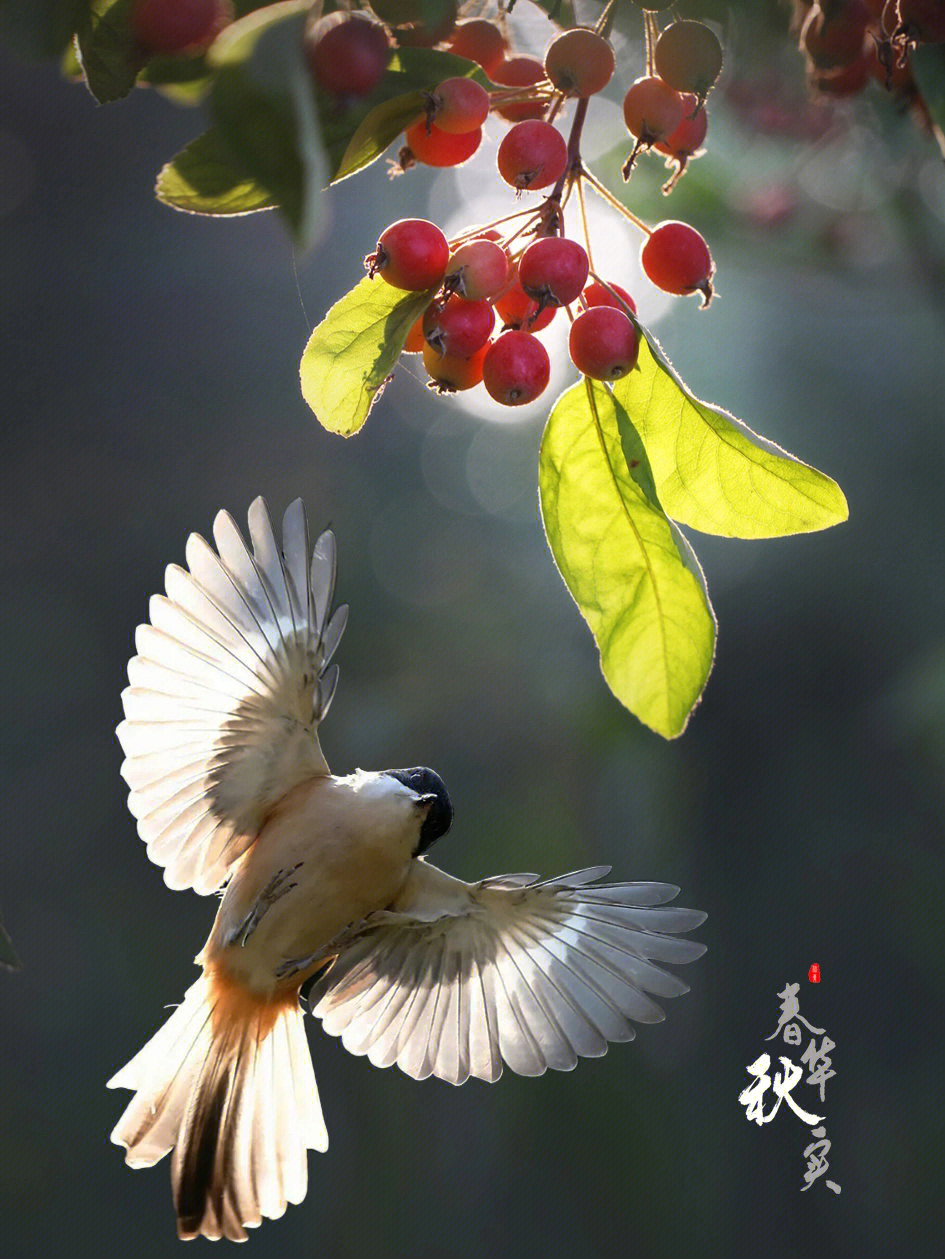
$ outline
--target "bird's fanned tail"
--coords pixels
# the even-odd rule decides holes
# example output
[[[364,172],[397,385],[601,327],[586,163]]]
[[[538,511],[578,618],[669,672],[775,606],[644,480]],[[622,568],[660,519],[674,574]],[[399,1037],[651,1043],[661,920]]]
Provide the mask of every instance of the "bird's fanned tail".
[[[213,981],[213,975],[200,977],[161,1029],[128,1064],[109,1081],[109,1086],[136,1090],[111,1137],[127,1149],[126,1161],[134,1167],[153,1165],[172,1149],[171,1177],[180,1238],[246,1240],[245,1229],[282,1215],[288,1204],[302,1201],[307,1187],[307,1149],[326,1150],[327,1137],[302,1019],[295,993],[262,1003],[246,1018],[245,999],[234,1009],[230,992]]]

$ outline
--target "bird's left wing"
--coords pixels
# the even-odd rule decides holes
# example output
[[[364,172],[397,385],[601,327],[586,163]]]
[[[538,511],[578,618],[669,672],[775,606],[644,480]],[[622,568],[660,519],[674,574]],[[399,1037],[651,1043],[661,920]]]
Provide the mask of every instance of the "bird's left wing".
[[[345,1048],[381,1067],[396,1064],[415,1079],[435,1076],[458,1085],[472,1075],[491,1082],[500,1078],[503,1061],[518,1075],[540,1075],[548,1068],[571,1070],[580,1056],[603,1056],[609,1042],[633,1039],[632,1021],[647,1023],[663,1020],[663,1011],[647,994],[670,998],[688,991],[686,983],[654,963],[687,963],[701,956],[705,946],[677,937],[703,922],[703,912],[662,905],[679,891],[671,885],[650,883],[599,884],[610,867],[595,867],[539,883],[537,875],[511,875],[467,885],[419,859],[397,901],[339,938],[337,959],[311,990],[310,1003],[328,1033],[341,1036]]]
[[[166,571],[166,596],[153,596],[149,606],[150,623],[137,627],[135,656],[129,664],[129,687],[122,693],[125,719],[116,730],[126,757],[121,770],[130,787],[129,805],[152,860],[165,868],[165,881],[173,888],[192,887],[203,895],[220,888],[235,861],[252,844],[268,812],[293,786],[329,772],[315,731],[328,710],[337,680],[337,666],[328,666],[346,623],[347,606],[339,607],[329,619],[336,571],[335,539],[329,531],[320,536],[312,554],[303,504],[297,499],[284,513],[282,545],[278,545],[264,500],[257,498],[248,511],[250,550],[230,515],[220,511],[212,526],[215,549],[196,533],[186,543],[188,572],[173,564]]]

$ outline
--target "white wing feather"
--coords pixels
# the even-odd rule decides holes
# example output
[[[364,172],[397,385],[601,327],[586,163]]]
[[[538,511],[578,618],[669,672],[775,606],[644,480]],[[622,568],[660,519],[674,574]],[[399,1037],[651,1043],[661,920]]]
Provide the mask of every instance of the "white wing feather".
[[[347,608],[342,605],[329,620],[336,566],[334,536],[323,532],[311,554],[303,505],[297,499],[284,514],[282,548],[278,545],[264,500],[257,498],[249,508],[250,551],[232,517],[220,511],[212,526],[216,550],[197,534],[190,536],[185,550],[189,572],[173,565],[166,570],[166,596],[153,596],[149,606],[150,621],[136,630],[137,655],[129,663],[129,686],[122,694],[125,718],[116,731],[126,756],[121,771],[130,788],[129,805],[152,860],[165,867],[165,881],[173,888],[193,887],[204,895],[219,889],[237,858],[251,845],[268,811],[295,785],[328,772],[315,731],[329,708],[338,672],[328,665],[346,624]]]
[[[573,1068],[580,1056],[603,1056],[609,1042],[633,1039],[632,1022],[659,1022],[665,1015],[649,994],[669,998],[688,991],[688,985],[655,963],[687,963],[701,956],[705,946],[678,937],[705,921],[703,912],[662,905],[679,892],[672,885],[649,883],[598,884],[610,868],[596,867],[539,883],[537,875],[509,875],[468,885],[418,859],[402,893],[391,908],[373,915],[337,940],[338,958],[309,994],[312,1008],[328,1033],[340,1036],[346,1048],[382,1067],[395,1064],[417,1080],[432,1075],[459,1085],[471,1076],[494,1082],[501,1075],[503,1062],[522,1076]]]

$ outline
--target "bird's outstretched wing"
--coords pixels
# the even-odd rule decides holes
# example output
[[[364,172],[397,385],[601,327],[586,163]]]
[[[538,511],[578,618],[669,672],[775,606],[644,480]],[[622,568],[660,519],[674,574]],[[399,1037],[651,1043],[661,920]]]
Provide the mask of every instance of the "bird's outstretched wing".
[[[703,912],[663,906],[679,889],[656,883],[599,884],[610,867],[594,867],[540,883],[537,875],[511,875],[469,885],[417,860],[402,894],[390,909],[375,914],[340,938],[338,957],[309,994],[313,1012],[352,1054],[367,1055],[376,1066],[396,1065],[417,1080],[433,1075],[458,1085],[471,1076],[494,1082],[501,1075],[503,1060],[516,1074],[531,1075],[574,1068],[579,1056],[603,1056],[609,1042],[633,1039],[632,1021],[647,1023],[663,1020],[663,1011],[647,994],[670,998],[688,991],[687,985],[654,962],[687,963],[704,953],[703,945],[677,937],[703,922]]]
[[[347,606],[339,607],[329,619],[336,571],[335,541],[331,532],[321,534],[312,555],[303,504],[297,499],[284,513],[282,547],[277,543],[265,502],[257,497],[248,512],[250,551],[232,517],[220,511],[212,526],[216,549],[195,533],[185,546],[188,572],[173,564],[166,569],[166,596],[151,597],[148,624],[139,626],[123,699],[125,718],[116,731],[126,756],[121,771],[130,787],[129,806],[153,862],[164,867],[167,885],[208,894],[221,887],[233,863],[252,844],[268,812],[293,786],[329,772],[315,730],[329,708],[337,680],[337,666],[328,666],[346,624]]]

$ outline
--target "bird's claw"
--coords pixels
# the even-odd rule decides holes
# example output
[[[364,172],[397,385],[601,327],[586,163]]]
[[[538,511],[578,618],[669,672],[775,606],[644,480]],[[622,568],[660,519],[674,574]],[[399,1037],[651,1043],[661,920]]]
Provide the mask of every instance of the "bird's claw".
[[[270,879],[259,894],[251,909],[244,919],[227,933],[224,941],[226,945],[237,943],[244,948],[266,911],[274,902],[297,886],[296,881],[290,881],[295,873],[302,865],[300,860],[294,866],[278,870]]]
[[[314,954],[304,958],[286,959],[277,966],[274,973],[277,979],[283,979],[307,969],[317,960],[318,955]]]

